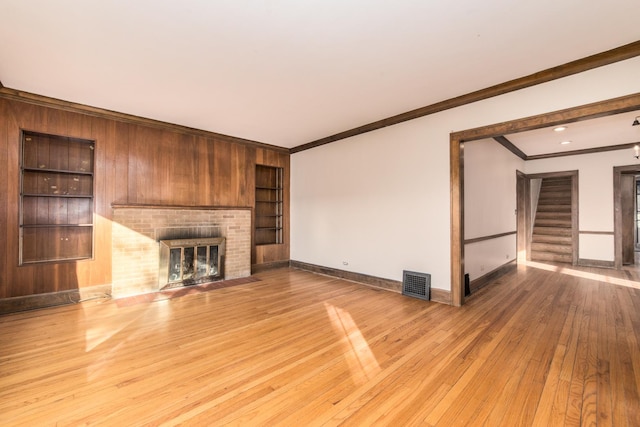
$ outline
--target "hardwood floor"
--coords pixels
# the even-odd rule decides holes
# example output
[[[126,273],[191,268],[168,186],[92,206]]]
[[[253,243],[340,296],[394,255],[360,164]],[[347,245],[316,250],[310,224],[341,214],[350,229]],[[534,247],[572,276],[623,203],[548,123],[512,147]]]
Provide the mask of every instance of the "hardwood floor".
[[[559,425],[640,426],[640,290],[540,268],[522,266],[476,293],[459,309],[290,268],[257,274],[254,282],[171,299],[131,305],[97,301],[0,317],[0,425],[268,425],[305,426],[422,425],[555,426]]]

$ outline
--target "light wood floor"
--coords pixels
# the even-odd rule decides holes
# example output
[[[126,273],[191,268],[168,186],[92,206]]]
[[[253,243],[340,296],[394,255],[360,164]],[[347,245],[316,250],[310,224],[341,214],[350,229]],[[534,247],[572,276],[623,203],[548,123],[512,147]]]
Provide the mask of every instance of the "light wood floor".
[[[261,281],[174,299],[123,307],[112,301],[92,303],[0,316],[0,426],[91,425],[257,425],[314,426],[419,425],[558,426],[563,425],[640,426],[640,290],[522,265],[518,270],[474,294],[463,308],[455,308],[301,271],[286,269],[258,274]]]

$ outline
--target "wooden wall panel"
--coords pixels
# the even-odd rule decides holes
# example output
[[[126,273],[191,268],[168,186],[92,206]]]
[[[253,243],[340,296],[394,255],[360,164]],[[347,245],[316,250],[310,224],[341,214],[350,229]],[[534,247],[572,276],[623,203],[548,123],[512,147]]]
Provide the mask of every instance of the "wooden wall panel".
[[[216,180],[216,171],[214,167],[215,159],[215,144],[213,139],[199,136],[194,139],[195,165],[196,176],[198,177],[198,187],[195,196],[195,205],[204,206],[211,206],[215,204],[214,183]]]
[[[231,144],[221,141],[215,140],[214,145],[215,154],[214,161],[214,169],[215,173],[213,185],[213,190],[214,204],[218,206],[249,207],[253,205],[253,184],[255,164],[255,149],[241,144]]]
[[[13,119],[13,117],[8,108],[8,102],[0,98],[0,233],[6,237],[8,230],[8,222],[7,218],[8,212],[7,202],[8,198],[10,181],[8,171],[6,167],[9,158],[7,139],[8,141],[8,129]],[[0,298],[5,298],[9,296],[7,273],[8,267],[8,255],[7,246],[0,243]]]
[[[255,165],[261,163],[285,168],[285,244],[261,247],[257,258],[255,248],[252,254],[253,263],[284,261],[289,260],[289,153],[248,143],[223,140],[200,131],[177,130],[140,122],[126,121],[34,104],[0,97],[0,220],[0,231],[6,234],[6,241],[0,244],[0,298],[64,291],[111,283],[111,226],[113,204],[129,204],[179,206],[232,207],[254,207]],[[20,129],[95,140],[94,197],[94,259],[75,262],[48,263],[19,266],[19,227]]]

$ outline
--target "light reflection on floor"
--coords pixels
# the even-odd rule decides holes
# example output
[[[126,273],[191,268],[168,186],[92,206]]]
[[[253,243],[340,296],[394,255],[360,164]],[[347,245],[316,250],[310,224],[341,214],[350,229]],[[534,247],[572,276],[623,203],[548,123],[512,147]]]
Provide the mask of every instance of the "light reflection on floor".
[[[329,303],[325,303],[325,308],[335,331],[341,338],[343,345],[346,360],[349,366],[352,378],[357,385],[361,384],[372,378],[380,371],[380,367],[366,340],[348,312]]]
[[[131,318],[125,315],[119,318],[121,322],[115,325],[111,322],[107,327],[105,323],[97,322],[97,326],[87,328],[85,332],[85,352],[88,353],[96,349],[101,346],[112,346],[106,350],[103,348],[99,358],[86,368],[87,381],[91,381],[99,377],[101,373],[105,368],[115,357],[120,348],[130,341],[136,339],[136,335],[143,333],[140,328],[135,328],[136,332],[127,335],[123,337],[118,335],[126,330],[128,326],[146,316],[154,316],[153,324],[167,325],[171,319],[173,310],[169,300],[162,300],[154,303],[153,305],[149,304],[146,310]],[[86,318],[95,315],[95,306],[83,306]],[[85,312],[88,310],[92,310],[92,312]]]
[[[626,279],[608,276],[604,274],[600,274],[576,270],[571,268],[541,263],[542,262],[527,261],[526,266],[559,273],[576,277],[588,279],[637,289],[640,289],[640,283],[638,282]]]

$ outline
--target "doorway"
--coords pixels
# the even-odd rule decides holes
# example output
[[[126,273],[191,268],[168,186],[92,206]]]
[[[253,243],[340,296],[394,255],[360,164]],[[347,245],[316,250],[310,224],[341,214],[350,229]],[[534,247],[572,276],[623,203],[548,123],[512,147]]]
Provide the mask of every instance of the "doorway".
[[[450,162],[451,228],[450,232],[451,240],[451,305],[458,306],[464,304],[464,197],[464,145],[485,138],[492,138],[497,136],[529,130],[559,125],[636,110],[640,108],[640,93],[608,100],[545,114],[477,128],[450,133]],[[621,231],[618,226],[615,235],[615,246],[616,258],[621,265],[622,256]],[[616,212],[616,219],[620,212]]]
[[[638,248],[638,189],[639,181],[637,177],[640,175],[640,165],[623,166],[614,167],[614,238],[615,254],[614,265],[618,270],[624,266],[632,266],[636,265],[636,252]]]

